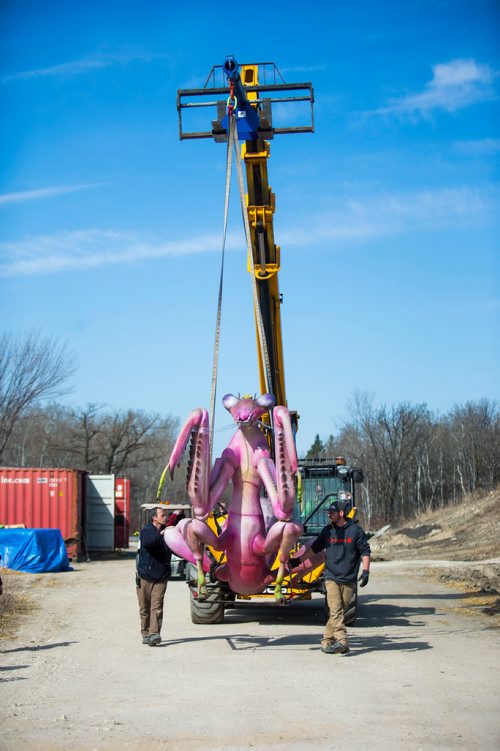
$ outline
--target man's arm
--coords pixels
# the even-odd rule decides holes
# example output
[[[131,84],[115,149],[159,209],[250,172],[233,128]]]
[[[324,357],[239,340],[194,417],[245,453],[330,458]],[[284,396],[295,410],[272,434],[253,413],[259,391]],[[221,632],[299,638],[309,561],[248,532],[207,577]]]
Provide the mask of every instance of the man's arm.
[[[145,527],[141,530],[140,537],[141,545],[148,549],[153,549],[158,546],[162,539],[160,532],[154,527]]]
[[[292,569],[298,566],[303,562],[324,549],[326,544],[324,533],[326,528],[315,538],[310,546],[304,549],[299,556],[290,558],[289,564]]]
[[[370,555],[364,555],[366,556],[362,556],[362,571],[368,573],[369,573],[370,569],[371,558]]]
[[[361,575],[359,579],[361,588],[368,584],[371,560],[371,550],[365,532],[359,527],[358,544],[358,550],[360,550],[362,567]]]

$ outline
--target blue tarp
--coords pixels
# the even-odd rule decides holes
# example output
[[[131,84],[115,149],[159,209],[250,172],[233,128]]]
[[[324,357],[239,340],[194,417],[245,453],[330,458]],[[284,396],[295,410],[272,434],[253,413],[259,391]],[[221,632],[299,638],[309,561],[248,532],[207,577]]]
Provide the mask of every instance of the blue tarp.
[[[0,545],[1,565],[7,568],[30,573],[59,572],[72,570],[70,566],[65,545],[59,529],[0,529]]]

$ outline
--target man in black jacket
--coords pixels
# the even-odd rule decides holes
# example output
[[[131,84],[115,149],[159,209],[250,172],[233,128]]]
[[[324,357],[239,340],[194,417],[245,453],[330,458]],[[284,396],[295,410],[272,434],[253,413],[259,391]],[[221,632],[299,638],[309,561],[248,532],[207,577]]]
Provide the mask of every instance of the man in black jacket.
[[[171,552],[164,540],[162,532],[165,528],[167,521],[167,514],[164,509],[157,507],[151,510],[151,521],[140,532],[140,544],[138,553],[136,582],[137,586],[137,594],[140,610],[142,642],[151,646],[156,646],[162,642],[160,634],[163,618],[163,604],[168,580],[171,574]]]
[[[370,564],[370,548],[365,532],[359,525],[346,516],[346,506],[340,501],[334,501],[329,508],[330,523],[326,525],[312,544],[300,557],[290,559],[290,567],[293,569],[301,563],[320,551],[325,550],[325,563],[324,576],[330,617],[326,625],[321,645],[322,651],[328,654],[346,654],[349,650],[344,614],[350,603],[354,592],[359,565],[362,561],[362,572],[359,580],[361,588],[368,584]]]

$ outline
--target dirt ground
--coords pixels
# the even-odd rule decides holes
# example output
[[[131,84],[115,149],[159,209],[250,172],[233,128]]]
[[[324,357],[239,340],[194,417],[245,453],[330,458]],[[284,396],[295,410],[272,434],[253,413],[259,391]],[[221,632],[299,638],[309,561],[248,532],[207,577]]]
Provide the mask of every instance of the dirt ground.
[[[489,570],[498,569],[500,559],[490,555],[468,561],[447,541],[447,555],[429,557],[423,534],[391,531],[373,541],[374,559],[369,585],[361,591],[358,620],[350,630],[350,653],[345,656],[323,654],[318,646],[323,627],[323,599],[317,595],[311,602],[286,607],[246,605],[227,612],[223,625],[197,626],[190,621],[187,585],[176,579],[168,584],[162,645],[154,649],[141,644],[132,555],[75,564],[73,571],[60,574],[33,575],[5,572],[6,589],[24,595],[26,612],[13,628],[3,628],[0,638],[0,750],[5,751],[92,751],[197,751],[258,749],[262,751],[372,749],[496,749],[500,748],[499,687],[500,631],[494,628],[496,618],[472,602],[467,586],[439,580],[448,569],[456,573],[466,571],[476,587],[475,568],[479,566],[489,582]],[[391,550],[408,551],[404,538],[423,543],[417,554],[393,556]],[[498,500],[478,508],[477,529]]]
[[[377,561],[398,559],[409,561],[419,559],[422,572],[466,593],[471,610],[476,609],[491,617],[490,624],[500,628],[500,565],[494,561],[500,556],[500,491],[496,489],[485,496],[470,496],[462,503],[422,515],[412,523],[399,528],[390,529],[379,537],[371,540],[372,554]]]
[[[481,496],[469,496],[464,502],[420,515],[415,521],[398,528],[391,527],[388,532],[371,541],[373,550],[380,559],[404,558],[405,560],[419,558],[445,559],[453,561],[482,561],[498,556],[500,549],[499,537],[500,531],[500,489]]]

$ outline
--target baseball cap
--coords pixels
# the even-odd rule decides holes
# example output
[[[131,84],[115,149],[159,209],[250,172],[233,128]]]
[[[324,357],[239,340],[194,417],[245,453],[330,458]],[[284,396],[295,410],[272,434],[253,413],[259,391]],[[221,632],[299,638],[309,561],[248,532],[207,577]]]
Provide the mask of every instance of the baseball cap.
[[[335,501],[330,504],[328,511],[333,511],[338,512],[343,511],[344,513],[346,507],[344,503],[340,501]]]

